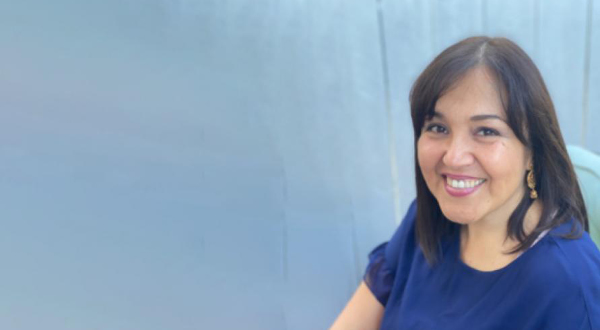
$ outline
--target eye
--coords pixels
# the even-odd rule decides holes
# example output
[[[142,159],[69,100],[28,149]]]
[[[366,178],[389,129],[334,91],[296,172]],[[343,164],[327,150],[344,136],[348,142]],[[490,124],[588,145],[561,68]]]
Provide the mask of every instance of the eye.
[[[479,128],[476,134],[482,136],[496,136],[500,135],[498,131],[490,128],[484,127],[480,128]]]
[[[430,124],[426,126],[426,131],[435,133],[439,133],[443,134],[447,133],[447,129],[443,126],[438,124]]]

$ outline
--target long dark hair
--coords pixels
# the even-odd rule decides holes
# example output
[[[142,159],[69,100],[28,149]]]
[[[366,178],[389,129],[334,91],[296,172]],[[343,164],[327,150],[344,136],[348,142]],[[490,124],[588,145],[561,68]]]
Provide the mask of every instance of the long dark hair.
[[[410,94],[411,113],[414,131],[417,202],[416,235],[424,255],[431,264],[435,263],[441,251],[441,243],[444,238],[457,232],[459,226],[445,218],[437,201],[426,185],[417,158],[417,144],[425,121],[432,118],[437,100],[470,70],[478,66],[484,66],[494,74],[509,125],[517,137],[531,152],[537,192],[543,208],[538,226],[530,233],[525,233],[523,226],[524,217],[533,200],[526,193],[508,220],[507,236],[517,240],[519,244],[511,253],[523,251],[530,247],[542,232],[575,218],[575,224],[566,238],[579,238],[583,230],[588,231],[587,213],[579,186],[561,134],[553,103],[539,71],[527,54],[513,42],[505,38],[473,37],[461,41],[446,49],[433,60],[416,80]]]

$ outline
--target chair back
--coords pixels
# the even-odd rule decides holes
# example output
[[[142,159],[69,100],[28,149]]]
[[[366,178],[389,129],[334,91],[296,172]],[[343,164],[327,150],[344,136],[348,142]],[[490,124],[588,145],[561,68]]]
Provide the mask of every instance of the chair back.
[[[589,234],[600,249],[600,155],[578,146],[572,145],[568,145],[567,149],[577,176],[586,206],[589,222]]]

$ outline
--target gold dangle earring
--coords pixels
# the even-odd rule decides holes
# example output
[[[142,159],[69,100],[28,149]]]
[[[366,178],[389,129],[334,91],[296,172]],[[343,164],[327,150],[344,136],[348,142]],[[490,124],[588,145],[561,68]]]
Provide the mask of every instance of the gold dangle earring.
[[[528,169],[527,180],[527,184],[530,189],[530,198],[532,199],[536,199],[538,196],[536,189],[535,191],[536,186],[535,179],[533,171],[533,166],[531,165]]]

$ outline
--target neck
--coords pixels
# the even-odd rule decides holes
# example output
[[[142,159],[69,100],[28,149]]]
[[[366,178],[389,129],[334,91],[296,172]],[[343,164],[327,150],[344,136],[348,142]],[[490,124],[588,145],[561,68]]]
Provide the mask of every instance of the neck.
[[[465,263],[477,269],[490,270],[501,268],[511,262],[518,257],[521,253],[507,254],[512,250],[520,243],[518,241],[507,236],[508,215],[501,217],[489,217],[461,227],[461,257]],[[527,211],[523,221],[525,233],[528,234],[537,226],[541,212],[541,202],[536,200]]]

